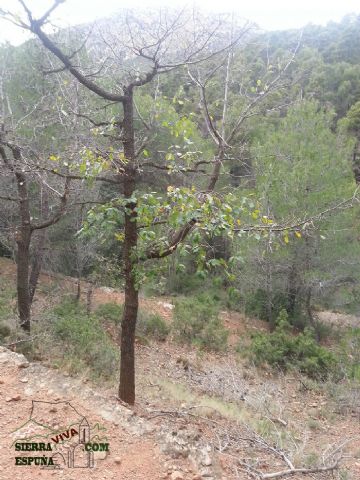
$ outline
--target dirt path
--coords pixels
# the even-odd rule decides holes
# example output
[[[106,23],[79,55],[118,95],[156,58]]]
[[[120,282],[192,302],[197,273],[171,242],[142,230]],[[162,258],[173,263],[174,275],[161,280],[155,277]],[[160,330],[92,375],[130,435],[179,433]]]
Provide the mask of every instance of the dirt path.
[[[159,444],[157,426],[137,416],[135,412],[123,407],[116,399],[92,389],[79,381],[38,364],[29,364],[24,357],[0,347],[0,480],[19,480],[64,478],[68,480],[83,479],[111,480],[115,479],[128,480],[158,480],[171,477],[177,469],[182,471],[182,479],[192,479],[195,475],[188,461],[173,459],[161,451]],[[72,442],[67,440],[59,447],[53,440],[57,435],[70,429],[69,424],[79,433],[79,425],[84,416],[89,425],[91,444],[108,444],[109,451],[94,452],[94,468],[68,468],[68,457],[63,455],[65,462],[59,461],[60,469],[46,469],[39,466],[17,465],[15,457],[44,456],[51,457],[57,447],[63,453],[79,443],[78,435],[73,434]],[[14,445],[15,441],[30,443],[50,442],[53,451],[39,452],[33,451],[17,452]]]

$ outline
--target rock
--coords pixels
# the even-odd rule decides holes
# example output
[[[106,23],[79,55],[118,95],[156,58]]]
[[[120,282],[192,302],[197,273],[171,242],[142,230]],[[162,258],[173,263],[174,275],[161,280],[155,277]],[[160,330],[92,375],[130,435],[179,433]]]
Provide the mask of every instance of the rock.
[[[200,471],[200,475],[203,477],[207,477],[205,478],[209,479],[209,477],[212,477],[212,473],[210,469],[209,468],[205,468]]]
[[[20,382],[24,383],[28,383],[29,379],[28,381],[28,378],[24,377],[25,378],[20,379]]]
[[[184,478],[183,474],[179,471],[174,471],[171,475],[171,477],[170,475],[171,480],[184,480]]]
[[[18,368],[27,368],[31,365],[30,364],[28,361],[24,361],[18,364]]]
[[[120,465],[122,462],[121,458],[119,457],[115,457],[114,462],[118,465]]]
[[[202,458],[201,463],[202,465],[206,467],[212,465],[212,461],[209,455],[207,454]]]
[[[6,397],[6,402],[17,401],[21,400],[21,396],[19,395],[15,395],[17,396],[10,397]]]
[[[193,476],[192,480],[202,480],[202,476],[198,474],[194,475],[196,476]]]

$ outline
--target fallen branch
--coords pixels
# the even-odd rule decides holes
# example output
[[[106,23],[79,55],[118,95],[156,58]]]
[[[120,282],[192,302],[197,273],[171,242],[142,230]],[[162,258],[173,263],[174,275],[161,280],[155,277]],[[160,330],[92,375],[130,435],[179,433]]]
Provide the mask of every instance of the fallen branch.
[[[333,471],[338,468],[339,464],[339,459],[333,464],[328,466],[309,468],[296,468],[265,474],[261,473],[259,479],[271,479],[284,477],[294,475],[298,473],[301,474],[306,474],[319,473],[324,472]]]
[[[9,348],[16,346],[18,344],[22,343],[31,342],[35,339],[39,337],[44,336],[44,334],[39,334],[23,339],[11,342],[11,343],[6,344],[2,344],[1,346]]]

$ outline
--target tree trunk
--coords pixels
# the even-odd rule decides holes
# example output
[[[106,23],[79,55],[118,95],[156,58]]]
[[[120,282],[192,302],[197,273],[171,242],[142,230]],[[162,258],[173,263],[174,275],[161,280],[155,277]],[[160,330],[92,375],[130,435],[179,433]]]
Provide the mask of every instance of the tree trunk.
[[[37,286],[40,274],[42,268],[45,249],[47,233],[46,229],[43,229],[38,232],[38,236],[37,243],[35,246],[33,254],[34,257],[30,274],[29,287],[30,303],[32,303]],[[46,189],[42,191],[41,199],[41,203],[40,207],[41,217],[43,220],[47,218],[49,214],[49,208],[48,193]]]
[[[20,325],[25,331],[30,332],[30,310],[31,304],[29,286],[30,249],[30,241],[31,237],[30,230],[23,229],[22,233],[18,232],[17,245],[17,285],[18,305],[18,309],[20,321]]]
[[[35,248],[33,261],[30,275],[29,284],[29,293],[30,303],[32,304],[39,278],[42,267],[45,248],[46,238],[46,230],[39,231],[39,236],[37,244]]]
[[[30,310],[31,304],[29,286],[30,249],[30,244],[32,232],[30,218],[30,211],[26,177],[21,171],[15,171],[19,201],[20,226],[16,232],[17,254],[17,282],[18,308],[20,321],[20,325],[25,331],[30,332]],[[17,147],[13,152],[15,160],[18,162],[21,157],[20,151]]]
[[[297,271],[296,262],[294,258],[294,261],[291,266],[290,269],[288,280],[287,303],[287,310],[290,318],[294,316],[295,312],[297,296],[298,291],[297,282]]]
[[[309,322],[314,331],[317,342],[320,342],[320,335],[318,327],[313,315],[311,303],[312,295],[312,290],[311,286],[308,286],[306,290],[306,311]]]
[[[92,305],[93,286],[93,285],[91,282],[90,284],[87,291],[86,300],[86,311],[87,315],[91,315]]]
[[[78,271],[77,282],[77,291],[76,296],[75,298],[76,302],[80,302],[81,296],[81,273],[82,272]]]
[[[355,180],[357,185],[359,185],[360,183],[360,141],[358,140],[357,140],[354,148],[353,155],[353,161],[352,168]]]
[[[138,236],[137,232],[136,211],[136,203],[133,199],[126,204],[124,234],[125,234],[123,255],[125,284],[125,292],[124,311],[121,326],[121,354],[119,398],[129,404],[134,404],[135,400],[135,332],[138,309],[138,288],[136,282],[136,269],[137,265],[136,252],[137,242]],[[126,199],[132,198],[136,187],[136,170],[134,164],[134,138],[133,115],[133,97],[132,90],[127,92],[126,99],[123,104],[124,112],[123,132],[124,142],[124,153],[127,160],[125,167],[124,194]]]
[[[270,331],[272,332],[275,330],[276,326],[276,319],[274,318],[273,309],[273,300],[272,283],[271,266],[268,261],[268,263],[266,269],[266,312],[267,320],[269,323]]]

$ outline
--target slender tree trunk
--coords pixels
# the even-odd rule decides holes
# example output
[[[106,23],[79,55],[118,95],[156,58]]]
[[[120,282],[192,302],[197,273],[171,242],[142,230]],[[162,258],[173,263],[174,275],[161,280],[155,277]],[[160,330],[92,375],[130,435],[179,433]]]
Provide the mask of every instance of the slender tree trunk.
[[[298,290],[297,283],[297,269],[295,259],[290,268],[290,270],[288,280],[287,305],[288,303],[287,310],[290,317],[290,318],[294,316],[296,304]]]
[[[30,218],[30,211],[26,177],[21,171],[15,171],[19,201],[20,225],[16,233],[17,251],[17,282],[18,308],[20,321],[20,325],[25,331],[30,332],[30,327],[31,305],[29,285],[30,251],[30,245],[32,232]],[[17,161],[21,158],[19,149],[14,150],[14,157]]]
[[[266,269],[266,313],[267,319],[269,323],[270,329],[271,332],[275,330],[276,324],[275,320],[273,313],[273,303],[272,280],[272,275],[270,262],[268,262]]]
[[[274,318],[273,305],[273,287],[272,283],[273,279],[273,269],[271,252],[270,237],[269,238],[266,247],[268,256],[265,260],[265,268],[266,276],[265,274],[266,282],[266,313],[267,319],[269,323],[270,329],[271,332],[275,330],[276,326],[276,319]]]
[[[355,180],[357,185],[359,185],[360,183],[360,140],[357,140],[354,148],[353,155],[353,162],[352,167]]]
[[[30,245],[31,233],[22,227],[22,231],[17,233],[17,284],[18,306],[20,325],[25,331],[30,332],[30,309],[31,305],[29,285],[30,252]]]
[[[319,342],[321,338],[320,337],[319,329],[318,329],[313,315],[311,303],[312,295],[312,290],[311,286],[308,286],[306,290],[306,311],[309,322],[315,333],[316,339]]]
[[[93,285],[91,282],[90,284],[87,291],[86,300],[86,311],[87,315],[89,315],[91,314],[92,306]]]
[[[39,236],[38,241],[35,247],[34,256],[30,274],[29,283],[29,291],[30,303],[32,303],[38,283],[38,282],[42,267],[45,248],[46,240],[46,232],[47,231],[43,230],[39,232]]]
[[[76,302],[80,302],[81,294],[81,274],[80,270],[78,270],[77,277],[77,291],[76,296],[75,298]]]
[[[30,303],[32,304],[34,296],[37,286],[43,263],[47,234],[47,229],[43,229],[38,232],[37,244],[36,242],[33,254],[33,261],[31,270],[30,274],[29,285]],[[41,196],[41,206],[40,204],[41,218],[46,219],[49,214],[49,210],[48,193],[46,189],[44,189]]]
[[[314,330],[318,341],[320,340],[319,332],[312,312],[312,295],[313,291],[312,290],[311,281],[306,285],[305,283],[305,305],[306,313],[309,323]],[[305,255],[305,264],[307,271],[311,271],[312,264],[311,261],[311,240],[307,235],[305,238],[306,257]]]
[[[124,231],[125,235],[123,255],[125,284],[125,294],[124,311],[121,326],[121,357],[120,374],[119,397],[124,401],[130,404],[134,404],[135,400],[135,332],[138,309],[138,288],[136,282],[136,268],[137,264],[136,255],[137,240],[138,238],[136,216],[136,201],[133,200],[127,203],[125,211],[125,222]],[[127,163],[125,167],[124,194],[126,199],[132,198],[136,187],[136,170],[133,162],[135,154],[134,149],[133,106],[133,98],[132,91],[127,91],[126,100],[123,104],[124,112],[123,134],[124,138],[124,152]]]

